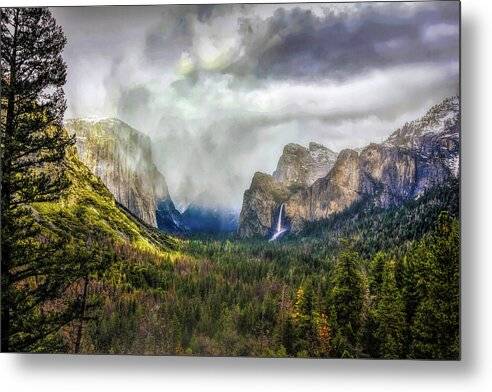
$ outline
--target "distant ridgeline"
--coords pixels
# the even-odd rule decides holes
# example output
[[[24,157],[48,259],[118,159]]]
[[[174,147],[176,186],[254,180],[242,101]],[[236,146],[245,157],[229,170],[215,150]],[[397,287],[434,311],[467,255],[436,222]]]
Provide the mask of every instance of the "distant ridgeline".
[[[286,144],[273,175],[256,172],[249,189],[245,191],[239,222],[233,212],[191,204],[181,213],[176,209],[167,187],[166,180],[153,163],[150,138],[118,119],[76,119],[66,121],[65,126],[69,133],[76,135],[76,145],[79,157],[104,183],[120,204],[142,221],[165,232],[176,234],[202,233],[211,234],[237,232],[240,238],[259,237],[272,237],[277,229],[279,219],[282,220],[282,233],[307,234],[313,229],[311,223],[324,222],[333,215],[342,213],[350,207],[363,205],[384,209],[402,204],[420,197],[428,190],[457,178],[459,171],[459,98],[452,97],[431,108],[422,118],[406,124],[391,134],[387,140],[379,144],[372,143],[359,151],[348,149],[336,153],[318,143],[310,143],[308,148],[295,144]]]
[[[380,144],[372,143],[360,151],[346,149],[337,154],[322,146],[311,143],[308,149],[291,143],[285,147],[275,172],[271,175],[258,172],[253,177],[250,188],[245,191],[238,232],[241,238],[272,236],[279,218],[278,213],[283,204],[282,220],[291,233],[312,233],[312,222],[323,222],[335,214],[339,214],[351,207],[364,205],[373,208],[387,209],[421,197],[430,189],[457,179],[459,175],[459,150],[460,142],[459,97],[452,97],[431,108],[421,119],[408,123],[390,135],[386,141]],[[457,185],[455,190],[459,195],[459,189]]]

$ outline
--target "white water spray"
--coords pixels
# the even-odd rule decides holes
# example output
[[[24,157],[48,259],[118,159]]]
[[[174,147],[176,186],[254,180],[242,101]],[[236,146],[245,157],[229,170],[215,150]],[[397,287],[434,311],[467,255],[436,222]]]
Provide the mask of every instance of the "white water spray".
[[[272,237],[271,237],[269,241],[273,241],[277,239],[280,235],[284,233],[287,229],[282,227],[282,215],[284,204],[282,203],[280,207],[276,230]]]

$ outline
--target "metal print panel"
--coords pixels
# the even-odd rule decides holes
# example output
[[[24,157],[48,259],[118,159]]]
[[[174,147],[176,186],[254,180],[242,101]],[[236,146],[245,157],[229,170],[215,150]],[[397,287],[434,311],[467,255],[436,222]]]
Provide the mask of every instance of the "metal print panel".
[[[1,18],[1,143],[2,147],[1,344],[2,352],[216,356],[418,359],[458,360],[460,356],[460,3],[455,1],[401,2],[133,6],[105,7],[3,8]]]

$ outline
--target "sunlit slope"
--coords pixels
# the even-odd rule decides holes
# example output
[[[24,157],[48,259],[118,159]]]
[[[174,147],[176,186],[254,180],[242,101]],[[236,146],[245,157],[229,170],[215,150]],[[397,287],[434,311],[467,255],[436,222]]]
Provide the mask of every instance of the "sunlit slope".
[[[95,238],[116,244],[125,245],[138,252],[152,253],[156,256],[172,257],[179,245],[179,240],[163,234],[134,216],[126,209],[117,203],[112,195],[100,179],[94,175],[77,157],[75,150],[67,152],[65,163],[67,175],[71,184],[65,195],[57,202],[36,203],[34,207],[42,220],[51,231],[69,233],[77,237],[89,238],[93,232]]]

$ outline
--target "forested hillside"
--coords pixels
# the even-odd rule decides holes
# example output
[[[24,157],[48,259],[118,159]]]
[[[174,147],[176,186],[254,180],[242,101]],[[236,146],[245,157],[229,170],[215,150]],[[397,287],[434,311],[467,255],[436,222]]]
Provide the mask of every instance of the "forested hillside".
[[[99,323],[92,323],[86,335],[86,350],[98,352],[160,354],[279,356],[406,358],[432,358],[455,359],[459,357],[459,226],[454,197],[445,200],[446,190],[437,189],[419,200],[396,210],[375,215],[374,231],[359,229],[355,224],[344,226],[342,235],[335,235],[328,225],[319,237],[290,238],[282,242],[219,240],[190,240],[185,243],[183,250],[186,254],[171,263],[118,263],[123,278],[115,287],[124,294],[111,296],[112,289],[102,296],[104,305]],[[403,216],[414,223],[416,228],[402,234],[394,229],[396,220]],[[379,233],[387,233],[382,242]]]
[[[86,342],[96,352],[162,354],[283,356],[419,358],[455,359],[459,357],[458,317],[459,313],[458,268],[459,239],[457,222],[444,214],[434,229],[419,240],[409,244],[396,256],[391,252],[379,252],[367,260],[348,247],[336,255],[319,259],[301,251],[295,252],[281,245],[271,246],[225,242],[195,242],[188,245],[195,258],[183,258],[172,264],[122,265],[126,279],[120,283],[127,293],[111,299],[107,296],[100,322],[92,323]]]
[[[441,211],[447,211],[453,217],[459,220],[459,179],[452,179],[441,185],[435,186],[416,200],[411,200],[398,207],[386,209],[373,205],[369,199],[356,203],[346,210],[323,221],[311,223],[300,236],[319,238],[336,246],[340,238],[350,237],[357,249],[364,255],[369,256],[380,250],[392,249],[407,241],[411,241],[419,238],[425,233],[432,229]]]

